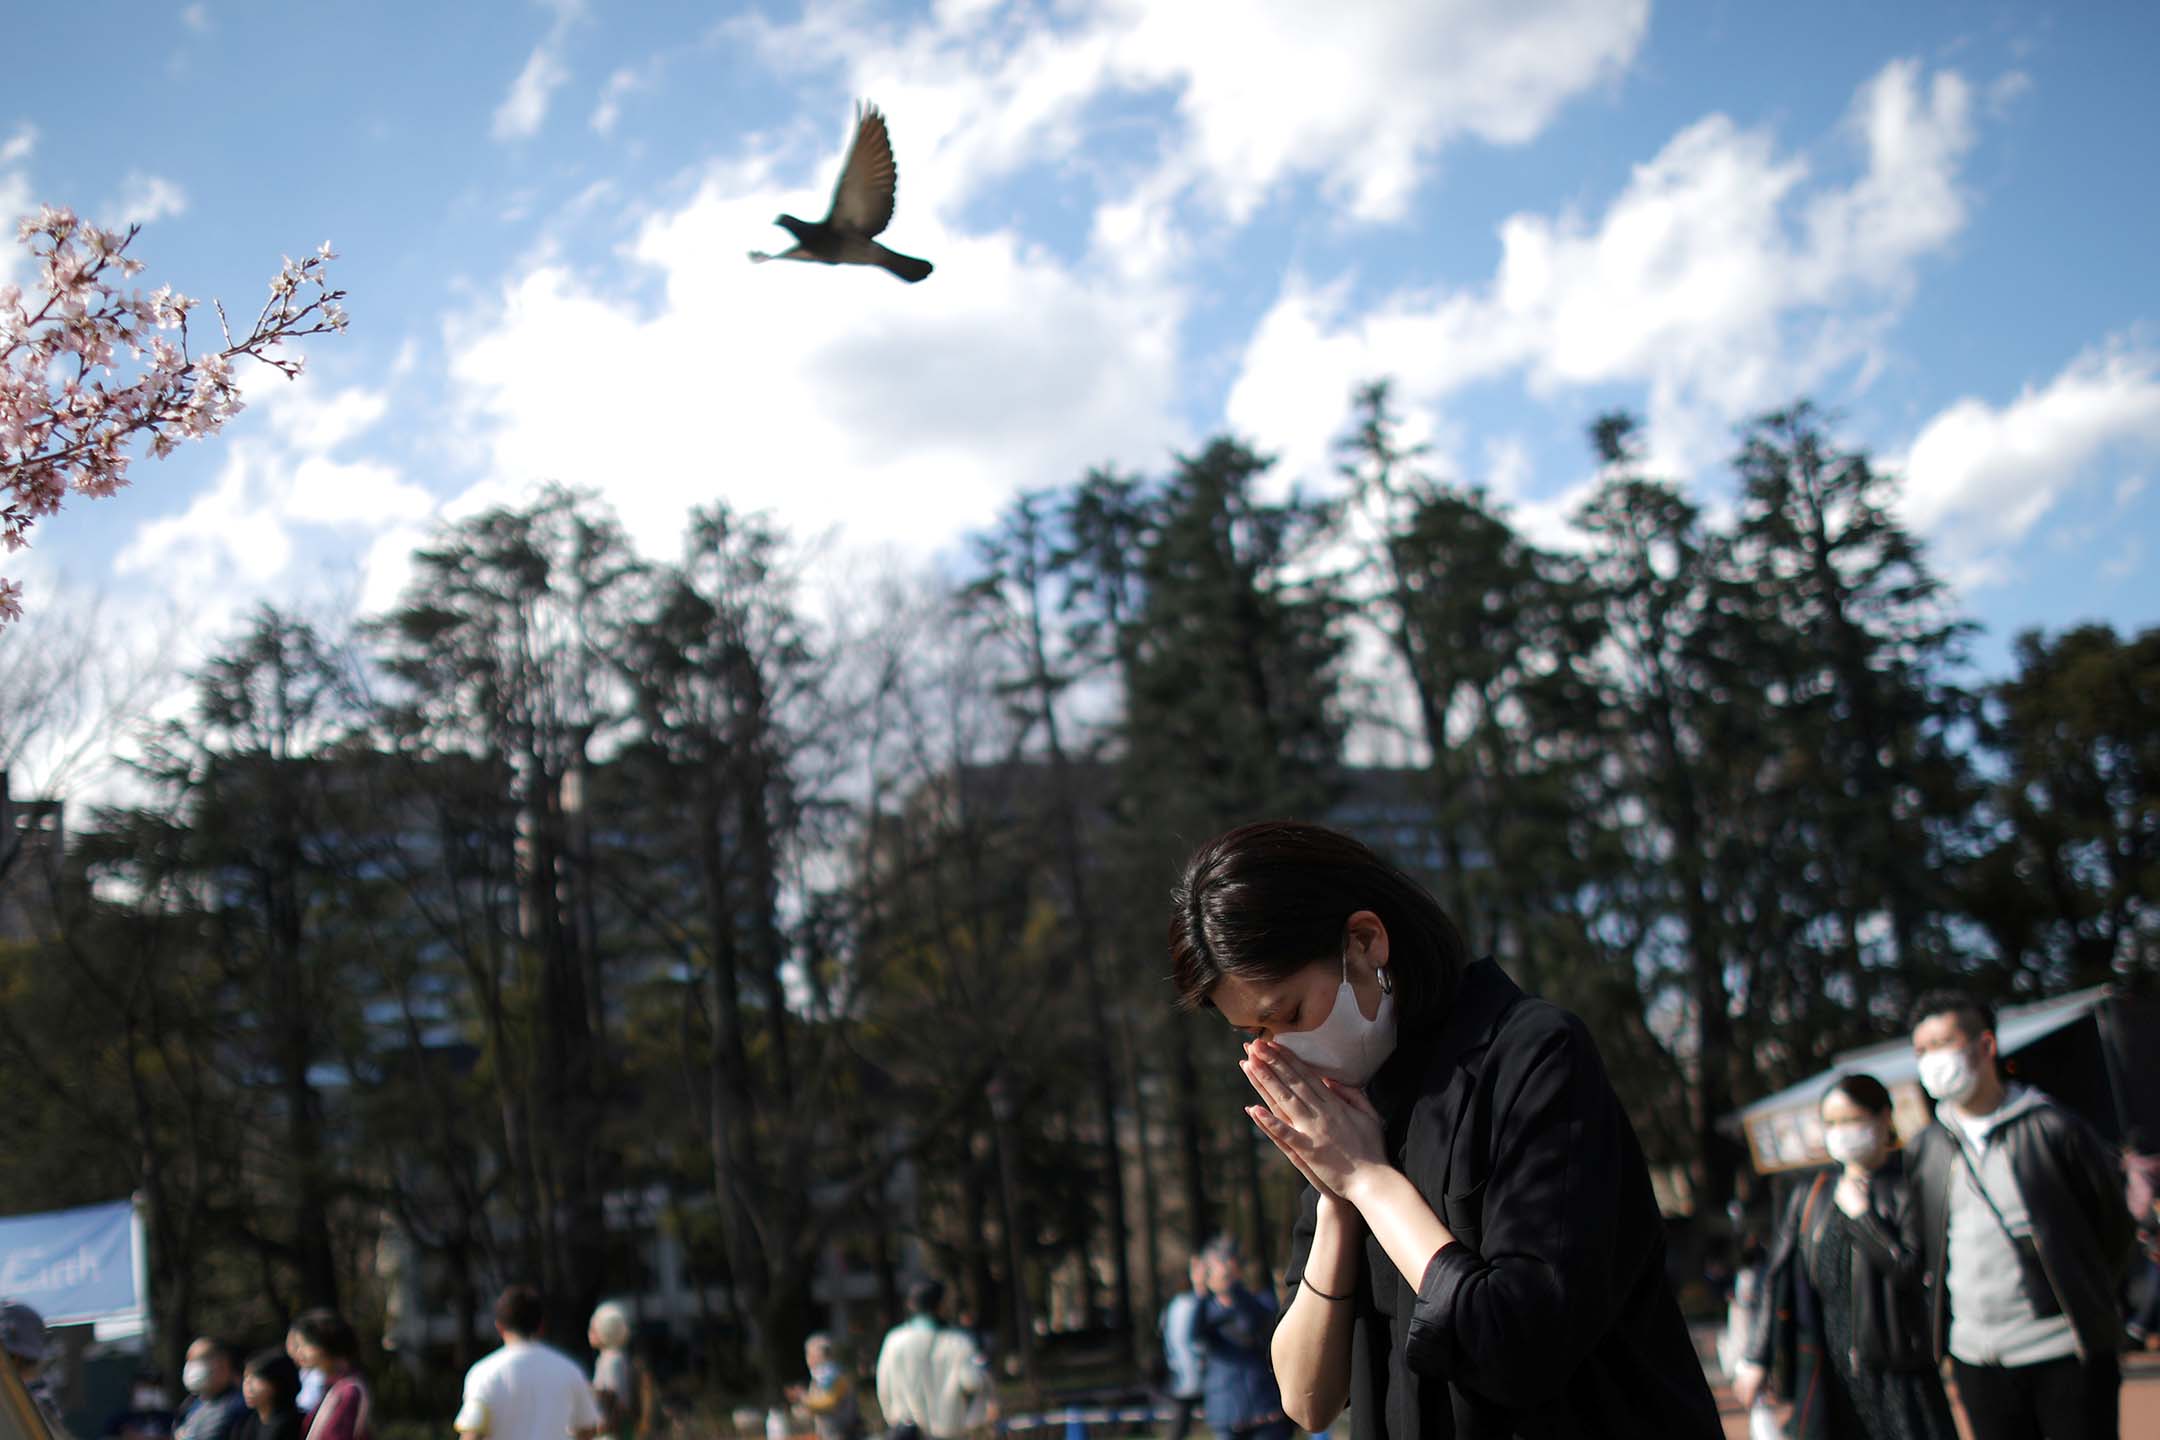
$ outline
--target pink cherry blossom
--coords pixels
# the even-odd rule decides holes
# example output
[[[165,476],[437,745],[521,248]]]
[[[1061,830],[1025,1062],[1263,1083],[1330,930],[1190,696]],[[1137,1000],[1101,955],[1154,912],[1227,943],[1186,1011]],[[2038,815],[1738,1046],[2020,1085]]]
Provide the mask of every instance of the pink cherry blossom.
[[[118,288],[145,268],[128,251],[138,231],[112,232],[83,222],[68,209],[47,206],[17,225],[18,241],[29,251],[37,279],[28,295],[15,285],[0,286],[0,554],[23,548],[36,522],[58,511],[69,492],[97,499],[126,486],[133,447],[141,439],[153,457],[167,456],[182,443],[214,434],[244,407],[234,372],[234,360],[245,354],[291,378],[300,374],[305,358],[283,349],[296,338],[346,329],[345,292],[329,287],[328,264],[337,257],[327,242],[301,261],[286,256],[249,331],[236,338],[221,306],[214,306],[223,345],[198,355],[190,350],[189,322],[197,302],[165,285],[147,295]],[[0,576],[0,626],[21,616],[22,587]]]

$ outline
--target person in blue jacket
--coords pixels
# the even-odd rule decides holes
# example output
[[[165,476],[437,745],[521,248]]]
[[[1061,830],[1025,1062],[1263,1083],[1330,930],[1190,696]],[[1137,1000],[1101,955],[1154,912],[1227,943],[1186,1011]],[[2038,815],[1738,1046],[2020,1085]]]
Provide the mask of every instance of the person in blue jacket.
[[[1279,1309],[1272,1294],[1255,1292],[1244,1285],[1242,1258],[1234,1242],[1225,1237],[1212,1242],[1203,1253],[1208,1294],[1202,1299],[1193,1321],[1193,1343],[1204,1359],[1205,1418],[1218,1440],[1287,1440],[1292,1427],[1284,1412],[1270,1357],[1270,1344]]]

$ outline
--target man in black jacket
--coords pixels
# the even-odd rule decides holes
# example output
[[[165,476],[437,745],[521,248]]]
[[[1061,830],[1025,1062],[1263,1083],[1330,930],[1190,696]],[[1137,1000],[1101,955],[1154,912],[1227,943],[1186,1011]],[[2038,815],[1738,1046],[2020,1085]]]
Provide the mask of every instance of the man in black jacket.
[[[1913,1034],[1923,1088],[1938,1102],[1936,1121],[1913,1140],[1907,1164],[1915,1191],[1907,1240],[1923,1255],[1936,1354],[1951,1356],[1961,1399],[1977,1440],[2112,1440],[2117,1434],[2122,1330],[2115,1297],[2133,1234],[2116,1161],[2090,1126],[2037,1090],[2004,1082],[1998,1071],[1994,1015],[1987,1005],[1947,990],[1925,996],[1915,1009]]]

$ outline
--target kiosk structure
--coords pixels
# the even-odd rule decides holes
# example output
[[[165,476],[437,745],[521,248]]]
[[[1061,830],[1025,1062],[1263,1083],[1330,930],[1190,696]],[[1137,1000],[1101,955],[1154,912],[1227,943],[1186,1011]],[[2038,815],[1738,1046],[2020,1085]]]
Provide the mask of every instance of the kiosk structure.
[[[2119,1142],[2133,1125],[2160,1136],[2160,999],[2130,994],[2112,986],[2099,986],[2033,1004],[2002,1008],[1997,1015],[1998,1052],[2013,1076],[2039,1088],[2086,1119],[2110,1142]],[[1869,1073],[1890,1090],[1899,1142],[1908,1141],[1932,1120],[1932,1108],[1918,1081],[1917,1061],[1908,1039],[1903,1038],[1841,1053],[1827,1070],[1740,1109],[1727,1122],[1746,1142],[1754,1170],[1767,1178],[1829,1164],[1818,1111],[1822,1099],[1841,1074]]]

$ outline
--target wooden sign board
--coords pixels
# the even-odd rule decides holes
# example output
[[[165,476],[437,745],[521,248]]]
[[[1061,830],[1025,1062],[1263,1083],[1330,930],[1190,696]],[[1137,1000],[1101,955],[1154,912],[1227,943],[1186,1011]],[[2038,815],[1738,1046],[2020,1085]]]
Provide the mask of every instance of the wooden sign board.
[[[1748,1119],[1744,1132],[1755,1171],[1763,1175],[1821,1167],[1830,1163],[1819,1118],[1819,1095],[1784,1107],[1759,1111]],[[1893,1101],[1893,1125],[1901,1146],[1929,1124],[1931,1116],[1923,1090],[1915,1082],[1905,1081],[1888,1085]],[[1827,1079],[1821,1089],[1829,1089]]]

